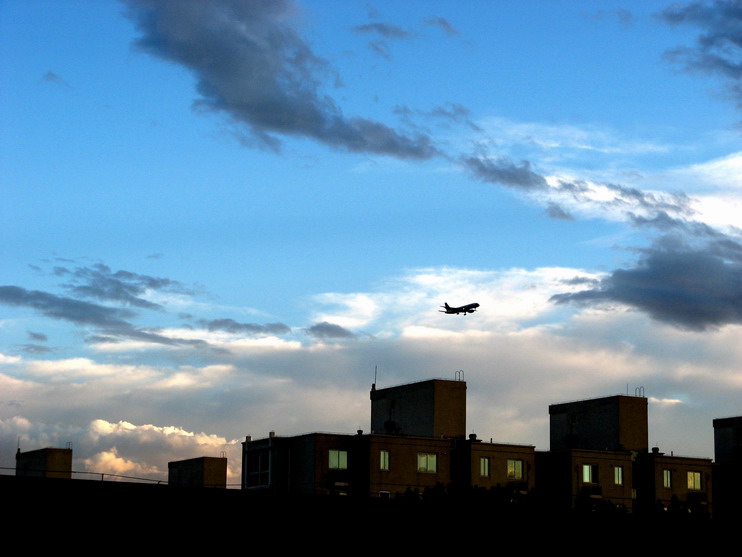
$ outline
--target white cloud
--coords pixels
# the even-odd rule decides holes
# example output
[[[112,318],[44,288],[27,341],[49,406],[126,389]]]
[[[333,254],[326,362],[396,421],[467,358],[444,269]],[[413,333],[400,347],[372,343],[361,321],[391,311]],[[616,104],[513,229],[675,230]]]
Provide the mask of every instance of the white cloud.
[[[665,173],[681,189],[698,193],[705,191],[730,192],[739,195],[742,190],[742,152],[736,152],[709,161],[671,169]]]
[[[518,122],[502,117],[491,117],[479,122],[479,126],[486,131],[488,135],[496,139],[497,145],[524,146],[530,150],[546,152],[554,160],[573,157],[576,152],[592,152],[604,154],[652,154],[668,152],[672,146],[654,141],[630,139],[622,137],[616,132],[603,126],[593,125],[578,126],[570,124],[557,125],[534,122]]]
[[[115,476],[126,476],[129,478],[145,478],[163,476],[164,471],[155,466],[137,462],[120,457],[116,448],[114,446],[109,450],[97,453],[90,458],[84,459],[85,468],[89,471],[93,471],[97,474],[109,474]]]
[[[18,363],[22,360],[19,356],[10,356],[0,353],[0,365],[5,364],[13,364]]]

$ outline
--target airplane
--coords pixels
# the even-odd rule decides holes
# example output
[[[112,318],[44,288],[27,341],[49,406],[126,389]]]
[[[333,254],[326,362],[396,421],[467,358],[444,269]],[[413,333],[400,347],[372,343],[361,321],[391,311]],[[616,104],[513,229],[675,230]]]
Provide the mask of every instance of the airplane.
[[[480,304],[478,303],[473,303],[466,305],[458,307],[450,307],[446,302],[444,306],[445,310],[438,310],[442,312],[449,314],[455,314],[464,313],[465,316],[468,313],[472,313],[476,311]]]

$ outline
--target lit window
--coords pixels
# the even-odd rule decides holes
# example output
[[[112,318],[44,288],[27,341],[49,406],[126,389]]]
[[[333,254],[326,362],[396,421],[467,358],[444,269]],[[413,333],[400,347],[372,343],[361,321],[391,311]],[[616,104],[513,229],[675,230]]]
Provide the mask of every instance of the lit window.
[[[688,485],[688,490],[701,490],[701,472],[696,472],[690,471],[687,473]]]
[[[480,457],[480,476],[487,477],[490,475],[490,463],[489,458],[485,457]]]
[[[615,466],[614,469],[614,484],[617,485],[623,485],[624,481],[623,474],[623,467],[621,466]]]
[[[582,479],[583,483],[598,483],[598,466],[596,465],[584,464],[582,467]]]
[[[347,451],[341,450],[329,450],[329,469],[347,469]]]
[[[437,469],[437,455],[433,453],[418,453],[417,460],[418,472],[436,473]]]
[[[385,450],[381,450],[380,453],[380,470],[387,471],[391,468],[390,467],[389,458],[390,458],[389,451]]]
[[[507,479],[513,479],[520,480],[524,478],[523,471],[523,460],[513,460],[509,459],[507,462]]]
[[[671,470],[667,469],[663,469],[663,487],[666,488],[671,488],[672,486],[671,474]]]

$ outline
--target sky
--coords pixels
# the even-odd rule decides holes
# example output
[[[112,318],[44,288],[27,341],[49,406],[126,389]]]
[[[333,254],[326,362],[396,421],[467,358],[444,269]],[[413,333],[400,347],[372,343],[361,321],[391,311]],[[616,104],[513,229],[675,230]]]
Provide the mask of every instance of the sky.
[[[737,2],[590,0],[388,1],[0,0],[0,469],[11,474],[16,450],[72,446],[74,471],[167,480],[167,462],[201,456],[228,456],[230,485],[240,485],[241,442],[247,437],[370,430],[369,390],[434,378],[467,380],[467,429],[482,439],[549,449],[549,404],[620,394],[648,397],[650,445],[666,453],[713,458],[713,419],[742,414],[742,5]],[[474,315],[446,315],[440,305],[481,304]]]

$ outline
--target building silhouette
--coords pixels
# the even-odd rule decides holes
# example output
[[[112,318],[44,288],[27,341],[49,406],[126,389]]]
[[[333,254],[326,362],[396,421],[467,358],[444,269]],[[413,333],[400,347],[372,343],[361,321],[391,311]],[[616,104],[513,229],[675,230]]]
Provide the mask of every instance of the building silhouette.
[[[721,418],[713,420],[715,457],[716,468],[715,473],[716,497],[719,516],[742,518],[742,416],[737,417]]]
[[[25,452],[21,452],[19,447],[16,454],[16,476],[49,478],[70,479],[72,475],[72,448],[44,448]]]
[[[649,451],[647,400],[644,396],[615,395],[549,406],[551,451],[539,455],[539,487],[544,490],[546,499],[559,511],[575,509],[589,511],[603,510],[646,514],[670,512],[682,512],[711,517],[713,496],[713,465],[711,459],[674,456],[661,453],[656,447]]]
[[[198,458],[169,462],[168,465],[168,484],[178,486],[190,487],[227,488],[227,457],[198,457]]]
[[[265,439],[253,440],[250,436],[243,442],[242,467],[242,488],[250,490],[267,490],[282,494],[300,494],[355,495],[374,498],[387,498],[434,493],[444,488],[450,492],[462,492],[473,487],[486,489],[504,485],[519,493],[527,493],[534,485],[535,450],[533,446],[486,443],[473,436],[466,437],[466,382],[434,379],[378,390],[374,386],[370,392],[372,432],[364,434],[361,430],[354,435],[315,433],[289,437],[279,437],[272,433]]]
[[[550,451],[536,451],[533,446],[485,442],[472,435],[466,436],[466,382],[436,379],[370,391],[372,432],[351,434],[313,433],[283,438],[272,433],[265,439],[246,438],[242,445],[242,488],[285,495],[347,495],[367,498],[434,497],[479,497],[495,493],[511,502],[526,503],[556,513],[577,511],[650,514],[661,513],[682,513],[709,518],[713,513],[714,487],[714,465],[711,459],[668,455],[648,446],[648,405],[645,396],[618,395],[550,405]]]
[[[257,440],[248,435],[242,444],[241,489],[225,489],[227,458],[204,457],[168,463],[168,484],[146,485],[138,482],[71,480],[72,450],[48,448],[16,454],[16,477],[2,477],[3,493],[36,501],[45,493],[57,503],[66,497],[127,501],[148,512],[167,507],[175,517],[197,504],[237,516],[244,512],[285,511],[270,501],[312,501],[312,505],[330,505],[341,516],[344,502],[354,501],[390,509],[388,501],[448,503],[458,518],[482,510],[481,518],[529,512],[531,516],[617,516],[738,519],[742,486],[742,416],[714,420],[715,464],[711,459],[669,455],[648,446],[647,399],[642,395],[617,395],[550,405],[550,450],[537,452],[532,445],[488,442],[466,433],[466,383],[462,380],[431,379],[382,389],[370,388],[371,429],[350,434],[316,432],[290,436],[271,434]],[[170,507],[149,503],[169,501]]]

